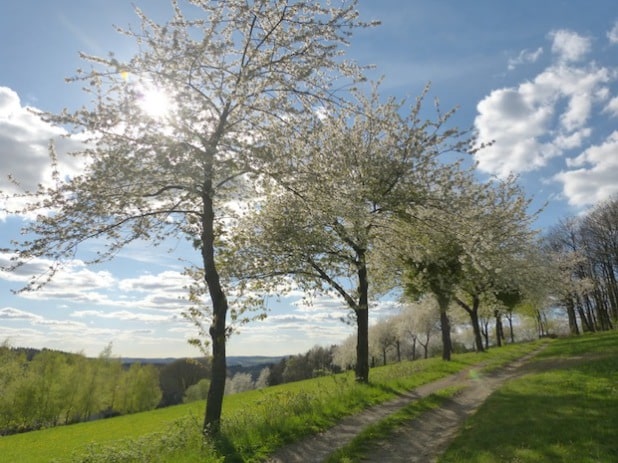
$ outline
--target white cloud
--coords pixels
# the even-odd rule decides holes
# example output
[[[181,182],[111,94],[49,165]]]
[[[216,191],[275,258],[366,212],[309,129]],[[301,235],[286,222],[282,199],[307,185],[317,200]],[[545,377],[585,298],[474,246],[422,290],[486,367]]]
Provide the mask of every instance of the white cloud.
[[[41,320],[41,317],[33,313],[28,312],[10,307],[7,307],[0,309],[0,319],[23,320],[36,321]]]
[[[32,300],[43,300],[54,299],[74,303],[112,307],[123,307],[129,309],[148,309],[177,311],[183,309],[188,303],[183,299],[187,294],[185,289],[190,280],[179,272],[173,271],[165,271],[158,274],[148,274],[137,277],[118,280],[107,270],[94,270],[78,259],[64,263],[51,280],[35,291],[20,292],[20,297]],[[0,280],[19,283],[16,289],[23,287],[34,277],[44,274],[52,264],[51,260],[36,258],[12,272],[0,271]],[[0,267],[10,265],[11,254],[0,253]]]
[[[109,312],[93,310],[82,310],[80,311],[76,311],[70,314],[70,316],[80,318],[93,317],[125,321],[137,321],[149,323],[169,322],[173,320],[173,318],[169,316],[129,311],[117,311]]]
[[[474,122],[481,142],[496,141],[493,145],[478,152],[476,158],[482,171],[504,177],[511,173],[521,173],[537,170],[546,166],[550,159],[564,154],[565,150],[579,148],[592,133],[589,124],[596,105],[605,103],[610,94],[607,86],[617,78],[614,70],[593,64],[581,65],[571,65],[563,63],[555,63],[544,70],[533,79],[516,86],[494,90],[477,105],[478,114]]]
[[[585,140],[589,138],[592,133],[591,129],[587,127],[569,134],[559,134],[554,140],[555,146],[562,150],[568,150],[577,148],[581,147]]]
[[[35,291],[28,291],[21,293],[22,297],[34,300],[45,300],[51,298],[65,300],[73,302],[98,304],[105,303],[106,299],[101,291],[113,289],[117,282],[110,271],[104,270],[94,271],[87,267],[85,263],[79,260],[74,260],[64,264],[57,272],[51,280]],[[34,259],[14,272],[0,272],[0,278],[11,281],[17,281],[25,283],[35,277],[44,274],[53,263],[46,259]]]
[[[181,289],[191,283],[191,279],[180,272],[174,271],[165,271],[158,274],[147,274],[134,278],[129,278],[121,280],[118,286],[123,291],[132,291],[152,293],[153,292],[159,292],[162,290],[171,290],[176,292],[179,288]]]
[[[557,56],[559,61],[564,63],[581,61],[590,51],[592,47],[592,41],[589,37],[585,37],[574,32],[564,29],[559,29],[561,30],[552,31],[549,35],[552,40],[552,52]]]
[[[594,204],[608,198],[612,195],[618,193],[618,184],[616,180],[618,173],[618,131],[614,131],[602,144],[591,146],[574,159],[567,161],[567,166],[572,170],[562,171],[555,175],[554,179],[562,183],[564,193],[571,205],[580,207]]]
[[[613,97],[607,104],[603,110],[604,113],[608,113],[612,116],[614,117],[618,117],[618,97]]]
[[[80,171],[83,167],[83,163],[79,159],[65,155],[71,151],[76,151],[81,143],[75,138],[66,138],[67,131],[43,121],[35,108],[23,106],[17,93],[9,88],[0,86],[0,154],[0,171],[2,175],[0,179],[0,190],[12,194],[19,192],[13,183],[8,181],[7,177],[9,173],[18,181],[21,188],[30,191],[35,190],[39,184],[48,184],[51,179],[51,167],[49,155],[49,143],[53,140],[59,160],[59,167],[64,175],[72,175]],[[12,201],[8,204],[11,209],[23,207],[23,201]],[[6,218],[2,215],[0,219]]]
[[[607,32],[607,37],[611,45],[612,44],[618,44],[618,21],[616,21],[613,26],[611,30]]]
[[[549,100],[540,100],[541,95],[523,85],[518,88],[506,88],[493,91],[477,105],[478,114],[475,123],[479,138],[482,142],[495,141],[493,145],[477,152],[476,156],[480,170],[505,177],[512,172],[524,172],[534,170],[545,165],[548,159],[556,155],[556,150],[549,144],[541,141],[541,137],[547,132],[554,112],[553,102]]]
[[[46,318],[37,314],[9,307],[6,307],[0,310],[0,319],[28,321],[33,325],[53,327],[53,329],[65,331],[67,330],[71,331],[75,329],[82,329],[86,327],[85,323],[71,321]]]
[[[544,48],[540,47],[535,50],[531,50],[525,49],[520,52],[517,57],[508,60],[508,69],[511,70],[515,69],[519,65],[527,63],[533,63],[537,61],[543,53],[543,49]]]

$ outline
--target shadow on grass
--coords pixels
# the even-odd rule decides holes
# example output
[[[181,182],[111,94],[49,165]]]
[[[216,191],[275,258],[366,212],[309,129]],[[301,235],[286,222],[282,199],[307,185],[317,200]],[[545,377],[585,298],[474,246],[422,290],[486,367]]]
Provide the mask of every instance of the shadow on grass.
[[[245,461],[242,455],[234,445],[232,441],[226,436],[222,433],[212,438],[213,445],[216,452],[220,455],[225,457],[225,463],[241,463]]]
[[[618,365],[618,359],[607,358],[576,363],[560,362],[552,370],[541,372],[550,366],[546,361],[532,362],[530,375],[514,381],[491,396],[472,419],[467,424],[463,432],[439,462],[447,463],[503,461],[544,462],[580,461],[611,462],[618,461],[618,442],[615,438],[615,431],[618,427],[618,392],[612,379]]]
[[[395,397],[406,395],[402,392],[401,388],[395,388],[385,384],[379,383],[374,383],[370,381],[367,385],[369,387],[377,389],[386,393],[391,394]]]
[[[618,351],[618,336],[615,335],[615,331],[609,331],[598,333],[590,333],[578,336],[571,336],[566,338],[562,338],[552,343],[546,351],[542,353],[540,357],[591,355],[596,353],[601,355]]]

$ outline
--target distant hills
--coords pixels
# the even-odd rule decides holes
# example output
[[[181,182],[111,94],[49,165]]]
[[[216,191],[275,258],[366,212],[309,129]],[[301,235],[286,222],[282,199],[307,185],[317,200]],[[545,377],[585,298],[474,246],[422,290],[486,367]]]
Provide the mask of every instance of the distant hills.
[[[251,368],[256,366],[260,366],[279,363],[283,359],[291,355],[285,355],[283,356],[227,356],[227,367]],[[147,364],[166,365],[181,359],[175,357],[153,358],[131,357],[121,357],[120,360],[124,365],[135,363]],[[63,353],[69,355],[73,354],[58,350],[43,348],[43,349],[24,347],[11,347],[12,350],[23,352],[26,354],[28,360],[30,360],[37,354],[43,350],[50,350]]]
[[[260,365],[280,363],[281,359],[289,356],[227,356],[227,365],[231,367],[235,366],[240,367],[248,368]],[[122,357],[121,360],[123,364],[137,363],[146,364],[159,364],[163,365],[171,363],[179,359],[171,357],[161,358],[150,358],[128,357]]]

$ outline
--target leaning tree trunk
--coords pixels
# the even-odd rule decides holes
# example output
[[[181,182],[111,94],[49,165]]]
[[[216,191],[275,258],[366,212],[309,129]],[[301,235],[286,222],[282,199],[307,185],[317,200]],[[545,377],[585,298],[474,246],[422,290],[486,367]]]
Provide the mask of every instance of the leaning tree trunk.
[[[212,376],[210,386],[208,391],[205,416],[203,426],[204,433],[215,435],[219,433],[227,371],[226,360],[226,319],[228,308],[228,302],[222,287],[216,266],[215,258],[214,210],[211,196],[205,194],[203,198],[204,208],[202,222],[202,253],[205,278],[212,304],[212,321],[209,332],[212,345]]]
[[[455,297],[455,302],[467,312],[470,318],[471,323],[473,330],[476,348],[477,352],[484,352],[483,342],[479,318],[478,315],[478,310],[480,303],[479,297],[475,295],[473,298],[473,303],[471,307],[459,298]]]

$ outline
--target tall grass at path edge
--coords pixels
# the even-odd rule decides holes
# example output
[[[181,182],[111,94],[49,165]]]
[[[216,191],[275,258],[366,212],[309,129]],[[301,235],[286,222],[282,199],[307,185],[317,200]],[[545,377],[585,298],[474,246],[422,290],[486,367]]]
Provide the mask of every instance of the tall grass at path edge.
[[[403,362],[371,369],[369,385],[357,384],[351,372],[271,387],[225,397],[221,438],[216,442],[204,442],[201,432],[201,424],[205,402],[199,402],[103,420],[48,429],[10,436],[0,437],[0,463],[94,463],[223,462],[253,462],[262,461],[279,447],[311,434],[326,430],[344,417],[390,399],[401,393],[469,367],[481,364],[488,368],[506,363],[538,347],[537,342],[511,345],[485,353],[455,354],[451,362],[445,362],[438,358]]]

